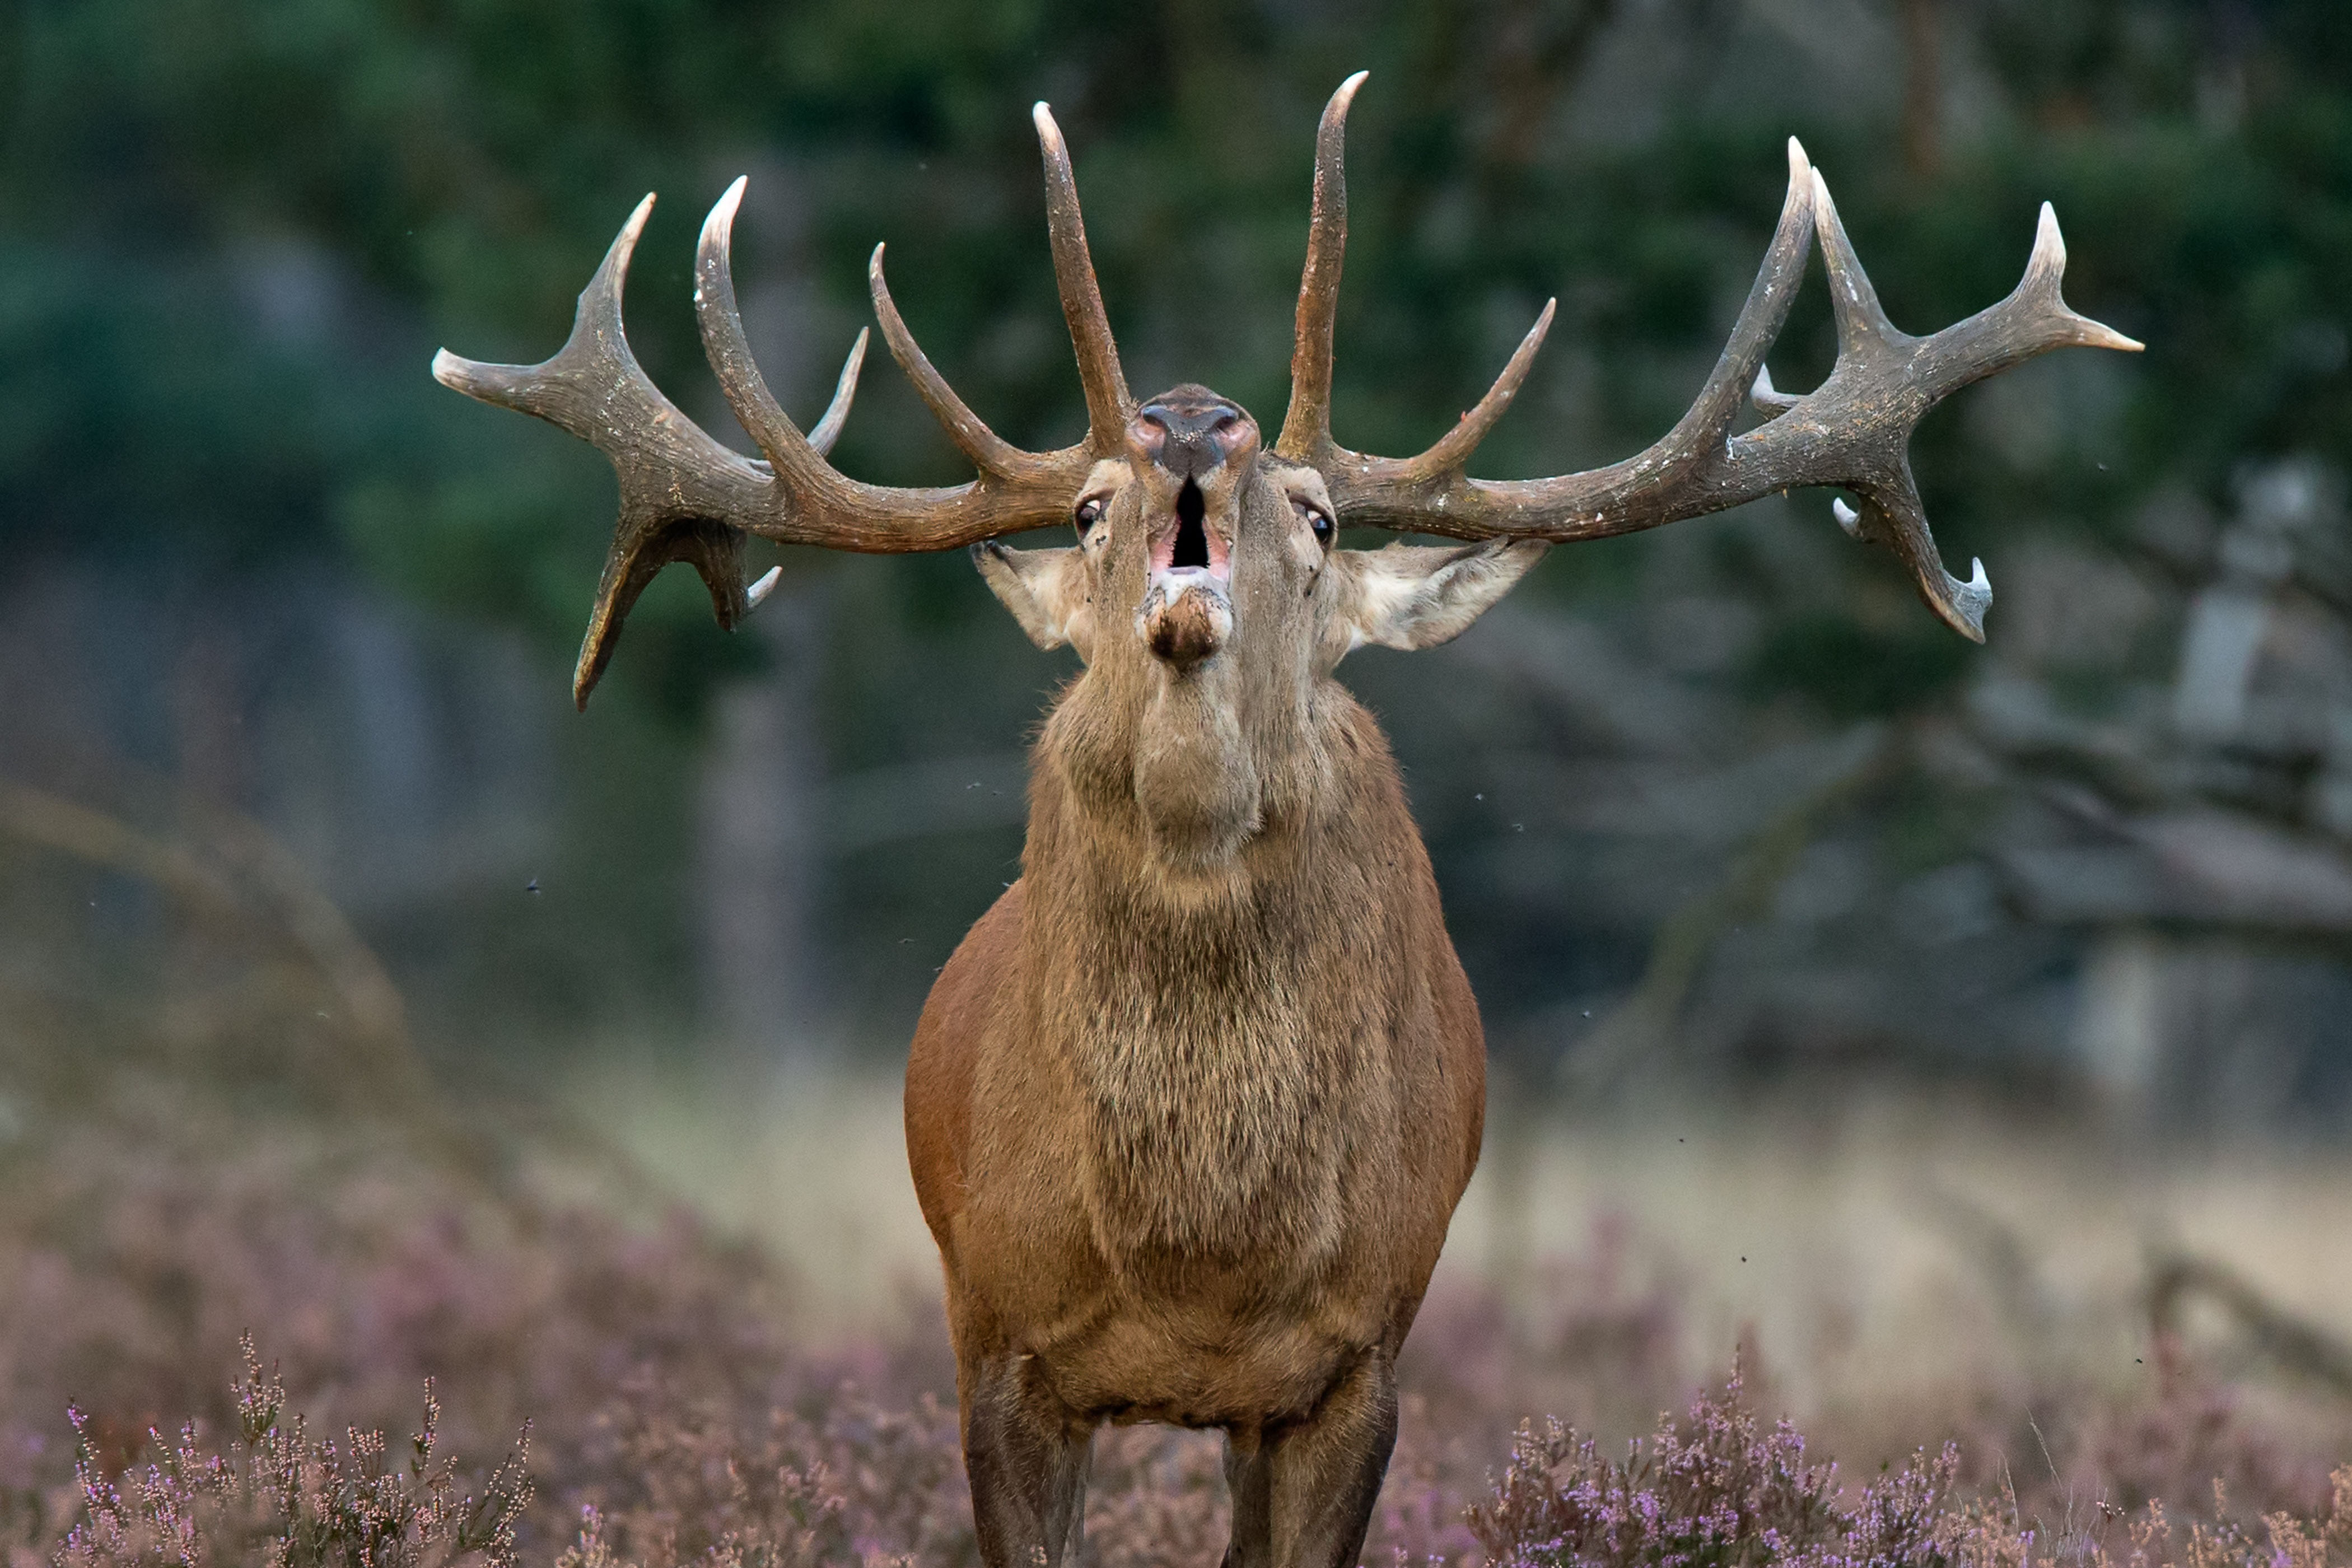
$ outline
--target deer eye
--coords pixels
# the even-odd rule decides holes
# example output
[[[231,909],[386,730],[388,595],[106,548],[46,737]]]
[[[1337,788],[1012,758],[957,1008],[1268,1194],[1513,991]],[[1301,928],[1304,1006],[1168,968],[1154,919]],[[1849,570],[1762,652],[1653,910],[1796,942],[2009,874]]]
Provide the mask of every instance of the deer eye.
[[[1079,502],[1074,512],[1074,521],[1081,535],[1087,533],[1106,511],[1106,499],[1099,497],[1087,497]]]
[[[1307,521],[1318,543],[1328,548],[1333,540],[1335,531],[1332,520],[1325,511],[1311,502],[1302,500],[1294,500],[1294,506],[1303,518]]]

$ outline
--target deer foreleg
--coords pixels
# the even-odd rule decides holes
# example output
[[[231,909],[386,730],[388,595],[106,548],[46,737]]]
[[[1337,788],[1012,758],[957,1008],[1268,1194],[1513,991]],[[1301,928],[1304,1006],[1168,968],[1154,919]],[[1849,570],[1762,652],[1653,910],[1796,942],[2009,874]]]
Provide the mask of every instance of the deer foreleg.
[[[1398,1401],[1394,1371],[1386,1353],[1374,1350],[1339,1384],[1307,1419],[1255,1434],[1231,1433],[1226,1465],[1234,1522],[1223,1568],[1352,1568],[1358,1560],[1397,1435]]]
[[[1075,1568],[1079,1553],[1092,1425],[1066,1407],[1045,1383],[1029,1356],[1002,1352],[967,1362],[961,1369],[962,1436],[980,1552],[986,1568]]]

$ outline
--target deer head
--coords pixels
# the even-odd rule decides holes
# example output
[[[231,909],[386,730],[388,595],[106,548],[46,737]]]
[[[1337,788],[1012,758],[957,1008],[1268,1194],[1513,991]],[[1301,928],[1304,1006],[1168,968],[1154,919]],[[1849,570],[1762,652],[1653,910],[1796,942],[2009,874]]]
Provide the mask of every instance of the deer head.
[[[1543,541],[1505,540],[1445,548],[1338,549],[1335,507],[1316,466],[1265,449],[1259,426],[1243,407],[1203,386],[1184,384],[1144,401],[1125,425],[1125,454],[1096,462],[1076,496],[1076,545],[1023,552],[992,541],[973,548],[984,579],[1041,648],[1071,644],[1088,667],[1088,679],[1066,697],[1060,755],[1108,810],[1123,795],[1139,805],[1162,867],[1206,868],[1222,861],[1263,825],[1267,796],[1312,795],[1323,730],[1316,718],[1316,686],[1349,651],[1368,642],[1412,649],[1448,640],[1504,594],[1549,547]]]
[[[877,246],[868,273],[887,346],[979,476],[959,488],[925,489],[865,485],[824,459],[848,411],[867,338],[860,332],[826,416],[805,436],[781,409],[753,365],[730,279],[730,234],[744,185],[739,179],[709,215],[698,253],[696,306],[706,351],[723,392],[766,460],[741,458],[688,421],[643,374],[622,332],[621,286],[653,197],[640,204],[582,296],[570,341],[540,366],[501,366],[436,354],[434,374],[457,391],[547,418],[604,450],[620,477],[621,513],[573,681],[583,708],[635,598],[663,564],[686,560],[702,575],[721,625],[732,626],[774,578],[746,586],[741,551],[746,534],[861,552],[915,552],[972,544],[985,579],[1040,647],[1072,644],[1108,692],[1237,712],[1273,726],[1353,647],[1425,647],[1459,633],[1553,543],[1648,529],[1798,486],[1837,487],[1840,522],[1903,559],[1927,604],[1953,628],[1979,642],[1991,592],[1979,562],[1965,582],[1945,571],[1908,467],[1908,437],[1927,408],[1962,385],[2068,344],[2136,350],[2141,345],[2067,309],[2059,293],[2066,252],[2047,203],[2022,281],[2002,302],[1924,339],[1889,323],[1842,226],[1825,183],[1792,137],[1788,193],[1772,243],[1717,364],[1682,420],[1637,457],[1585,473],[1509,482],[1469,479],[1464,464],[1513,400],[1553,319],[1548,305],[1485,397],[1430,449],[1409,460],[1366,456],[1336,445],[1329,427],[1333,328],[1345,234],[1343,125],[1361,72],[1330,100],[1318,129],[1310,237],[1297,311],[1289,409],[1272,446],[1246,410],[1206,388],[1185,384],[1139,404],[1128,391],[1089,258],[1067,153],[1046,106],[1037,105],[1053,258],[1088,406],[1088,434],[1075,447],[1038,455],[1010,447],[968,409],[916,344],[890,299]],[[1816,234],[1829,271],[1840,349],[1828,379],[1801,396],[1774,391],[1764,361],[1797,291]],[[1332,544],[1346,524],[1448,536],[1465,545],[1357,552]],[[1001,537],[1057,522],[1074,525],[1078,542],[1060,550],[1014,551]],[[1764,422],[1734,436],[1740,404],[1752,399]]]

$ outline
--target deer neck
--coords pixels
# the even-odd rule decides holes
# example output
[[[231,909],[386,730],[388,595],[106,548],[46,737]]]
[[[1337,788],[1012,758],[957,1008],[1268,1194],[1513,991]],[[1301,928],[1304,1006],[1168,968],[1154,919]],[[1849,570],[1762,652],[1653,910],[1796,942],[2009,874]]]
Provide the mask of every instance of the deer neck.
[[[1297,709],[1275,713],[1299,739],[1277,747],[1264,710],[1216,709],[1192,691],[1094,689],[1091,671],[1057,707],[1036,750],[1024,872],[1024,1008],[1036,1047],[1062,1062],[1088,1112],[1089,1205],[1100,1245],[1120,1256],[1223,1254],[1273,1239],[1297,1259],[1319,1256],[1334,1240],[1354,1136],[1334,1103],[1381,1116],[1391,1089],[1384,1046],[1388,986],[1415,984],[1402,932],[1420,860],[1392,763],[1371,720],[1335,682],[1316,683]],[[1175,859],[1166,852],[1171,809],[1153,795],[1179,768],[1210,780],[1210,800],[1177,821],[1249,826],[1222,858]]]
[[[1066,787],[1055,803],[1087,841],[1123,861],[1139,850],[1139,860],[1120,868],[1172,895],[1225,884],[1269,848],[1309,826],[1318,801],[1329,795],[1328,731],[1337,719],[1330,697],[1347,702],[1344,691],[1301,670],[1269,670],[1261,664],[1222,656],[1181,674],[1144,655],[1103,662],[1076,682],[1054,713],[1039,750],[1039,770],[1055,772]]]

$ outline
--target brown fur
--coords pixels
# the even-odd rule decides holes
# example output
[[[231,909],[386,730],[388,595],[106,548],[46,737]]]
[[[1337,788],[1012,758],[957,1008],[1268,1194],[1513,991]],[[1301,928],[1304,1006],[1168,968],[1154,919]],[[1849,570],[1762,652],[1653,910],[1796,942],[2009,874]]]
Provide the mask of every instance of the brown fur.
[[[1307,526],[1320,481],[1256,457],[1254,426],[1244,448],[1202,487],[1232,582],[1171,588],[1150,563],[1173,529],[1170,475],[1139,458],[1101,533],[1056,559],[996,550],[982,564],[1031,628],[1087,624],[1088,668],[1063,695],[1034,751],[1024,874],[976,925],[942,971],[917,1029],[907,1078],[907,1137],[918,1194],[942,1256],[983,1552],[993,1562],[1074,1548],[1086,1434],[1099,1421],[1154,1420],[1232,1433],[1237,1520],[1266,1516],[1255,1534],[1237,1524],[1235,1560],[1351,1561],[1394,1430],[1391,1366],[1414,1316],[1480,1145],[1485,1058],[1476,1005],[1445,931],[1432,869],[1379,727],[1329,674],[1365,602],[1408,602],[1362,585],[1377,569],[1328,550]],[[1179,658],[1158,650],[1156,632],[1180,613],[1189,629]],[[1412,566],[1459,574],[1454,550]]]

